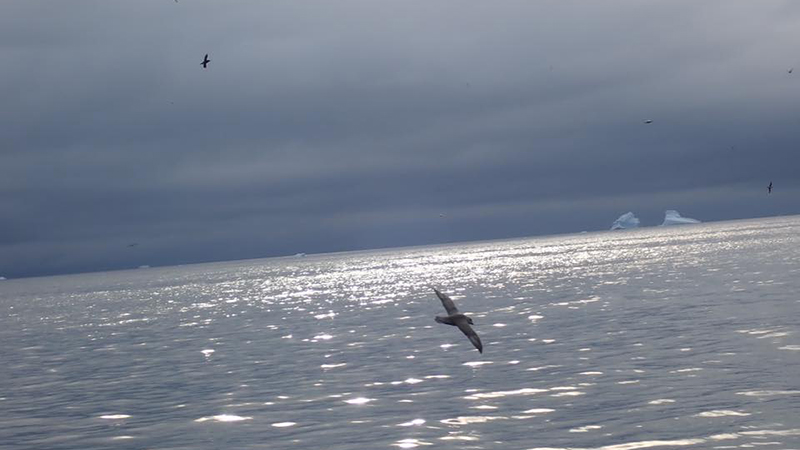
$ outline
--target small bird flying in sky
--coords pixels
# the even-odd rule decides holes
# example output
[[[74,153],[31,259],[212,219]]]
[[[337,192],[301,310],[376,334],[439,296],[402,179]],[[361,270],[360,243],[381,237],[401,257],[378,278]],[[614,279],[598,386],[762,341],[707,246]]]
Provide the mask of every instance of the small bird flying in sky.
[[[480,339],[476,332],[469,326],[474,324],[471,318],[459,312],[451,298],[437,290],[436,288],[432,288],[442,303],[448,315],[446,316],[436,316],[434,321],[441,323],[458,327],[460,331],[466,335],[474,346],[481,354],[483,346]]]
[[[208,53],[207,55],[206,53],[203,61],[201,64],[205,70],[206,67],[207,68],[208,63],[211,61],[208,57]]]
[[[650,124],[654,121],[651,119],[645,119],[644,122],[646,124]]]
[[[768,194],[770,194],[772,190],[773,186],[773,184],[774,183],[770,182],[767,188],[768,192]]]

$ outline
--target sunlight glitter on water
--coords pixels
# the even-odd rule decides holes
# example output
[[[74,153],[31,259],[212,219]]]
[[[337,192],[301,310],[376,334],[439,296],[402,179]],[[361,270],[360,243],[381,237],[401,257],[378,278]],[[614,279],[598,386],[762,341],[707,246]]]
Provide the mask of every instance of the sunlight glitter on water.
[[[100,416],[101,419],[112,420],[117,420],[130,418],[132,416],[125,414],[111,414],[109,415],[104,415]]]
[[[272,423],[271,426],[278,428],[285,428],[290,427],[296,425],[296,423],[294,422],[279,422],[277,423]]]
[[[418,418],[410,421],[399,424],[397,425],[400,426],[407,427],[412,426],[416,426],[424,424],[426,422],[425,419]]]
[[[4,344],[0,377],[4,382],[0,442],[20,442],[26,448],[87,448],[114,442],[115,436],[135,436],[136,448],[345,448],[354,441],[376,448],[517,449],[536,447],[615,450],[760,446],[798,448],[800,419],[791,413],[800,395],[796,382],[797,292],[800,286],[799,218],[768,226],[755,222],[423,247],[288,259],[241,261],[129,274],[83,275],[1,287],[0,299],[14,315],[0,315],[0,338]],[[458,330],[433,322],[443,307],[427,285],[436,284],[474,318],[485,349],[481,355]],[[31,416],[57,425],[31,424]],[[72,442],[59,440],[68,426]]]
[[[358,398],[354,398],[346,400],[343,402],[353,405],[363,405],[368,403],[374,400],[374,399],[362,397],[356,397]]]
[[[200,422],[213,421],[225,423],[228,422],[238,422],[242,421],[251,420],[253,417],[245,417],[236,415],[228,414],[220,414],[222,415],[217,415],[209,417],[203,417],[195,420],[195,422]]]
[[[748,416],[751,414],[743,412],[730,410],[713,410],[699,413],[694,416],[701,417],[714,417],[737,416]]]
[[[433,444],[431,443],[416,439],[410,438],[408,439],[404,439],[400,440],[392,445],[405,449],[414,448],[421,446],[428,446]]]

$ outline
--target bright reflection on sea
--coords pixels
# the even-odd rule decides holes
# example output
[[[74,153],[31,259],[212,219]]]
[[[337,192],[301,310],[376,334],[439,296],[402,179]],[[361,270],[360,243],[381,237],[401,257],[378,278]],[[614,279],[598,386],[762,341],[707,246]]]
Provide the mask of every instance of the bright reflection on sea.
[[[800,334],[796,320],[800,287],[800,219],[793,217],[775,219],[362,252],[295,257],[4,282],[0,286],[1,354],[0,441],[24,448],[287,448],[305,448],[591,449],[800,447],[800,417],[797,413]],[[472,317],[485,348],[480,355],[458,329],[433,322],[433,316],[445,312],[429,285],[449,292],[461,310]]]

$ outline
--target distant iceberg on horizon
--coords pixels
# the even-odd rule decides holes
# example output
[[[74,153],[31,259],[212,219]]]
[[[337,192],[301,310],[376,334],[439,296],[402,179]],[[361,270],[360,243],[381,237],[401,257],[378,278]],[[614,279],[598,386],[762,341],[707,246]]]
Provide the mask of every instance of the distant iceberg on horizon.
[[[638,228],[640,224],[640,220],[631,212],[628,212],[620,216],[612,225],[611,230],[627,229],[634,228]]]
[[[701,221],[691,218],[686,217],[682,217],[678,211],[674,210],[665,210],[665,218],[661,226],[681,225],[688,224],[694,224],[701,223]]]

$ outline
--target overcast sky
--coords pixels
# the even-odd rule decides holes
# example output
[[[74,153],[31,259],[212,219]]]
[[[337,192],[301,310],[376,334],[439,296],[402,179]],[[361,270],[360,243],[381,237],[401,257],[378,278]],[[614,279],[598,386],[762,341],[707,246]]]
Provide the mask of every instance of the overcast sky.
[[[210,261],[608,229],[619,215],[632,210],[647,226],[661,223],[665,209],[678,209],[684,216],[710,221],[800,213],[800,2],[719,0],[493,1],[475,0],[371,1],[72,0],[68,2],[12,0],[0,3],[0,276],[16,277]],[[206,70],[199,65],[207,52],[212,61]],[[772,195],[765,194],[770,180],[776,186]]]

